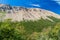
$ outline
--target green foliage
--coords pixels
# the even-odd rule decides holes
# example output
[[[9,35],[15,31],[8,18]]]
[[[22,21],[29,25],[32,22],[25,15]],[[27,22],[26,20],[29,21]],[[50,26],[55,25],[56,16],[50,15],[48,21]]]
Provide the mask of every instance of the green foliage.
[[[7,12],[4,12],[0,11],[1,14],[5,14]]]
[[[9,21],[4,21],[6,22],[0,22],[1,26],[0,24],[0,40],[23,40],[25,39],[21,37],[24,37],[22,35],[25,31],[23,27],[22,29],[21,25],[19,28],[17,24]],[[20,27],[21,30],[19,30]],[[15,24],[16,24],[16,25],[15,26]],[[18,27],[18,28],[17,29],[17,27]]]
[[[3,22],[0,22],[0,40],[60,40],[60,20],[59,19],[51,18],[55,21],[53,22],[52,22],[48,20],[43,20],[43,19],[36,21],[25,21],[25,20],[20,22],[16,22],[18,21],[14,22],[11,22],[11,19],[8,19]]]
[[[28,38],[28,40],[60,40],[60,22],[59,22],[53,27],[51,27],[45,28],[41,31],[43,32],[33,32]]]
[[[50,26],[52,27],[55,23],[50,21],[41,19],[42,20],[34,21],[25,21],[21,22],[23,26],[24,26],[28,33],[37,32],[41,32],[43,28],[46,28]]]

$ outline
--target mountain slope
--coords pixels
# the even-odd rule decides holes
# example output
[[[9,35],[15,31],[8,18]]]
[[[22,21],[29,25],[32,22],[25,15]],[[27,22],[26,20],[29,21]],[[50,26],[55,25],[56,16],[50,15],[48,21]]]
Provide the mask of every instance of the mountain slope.
[[[60,15],[53,13],[53,12],[42,9],[38,8],[27,8],[15,6],[14,7],[9,5],[5,5],[1,4],[0,6],[0,10],[3,11],[7,12],[6,13],[4,17],[4,19],[9,19],[9,18],[13,20],[11,21],[17,21],[30,20],[34,20],[32,21],[37,20],[41,19],[41,18],[45,20],[46,19],[52,21],[54,21],[48,17],[54,17],[58,19],[60,19]]]
[[[17,7],[13,6],[15,7],[8,5],[1,5],[0,8],[0,21],[1,19],[0,26],[0,40],[60,40],[60,15],[53,13],[53,12],[42,9],[36,8],[29,8],[19,7],[15,6]],[[16,22],[11,22],[10,18],[11,19],[13,19],[11,20]],[[9,20],[4,20],[7,19]],[[5,22],[2,22],[3,21]],[[51,21],[52,21],[52,22],[51,23]]]

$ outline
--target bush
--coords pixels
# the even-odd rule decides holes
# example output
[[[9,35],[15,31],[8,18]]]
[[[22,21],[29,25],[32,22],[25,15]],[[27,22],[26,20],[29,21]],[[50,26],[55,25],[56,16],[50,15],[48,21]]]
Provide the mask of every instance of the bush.
[[[10,22],[12,21],[9,19],[7,20],[3,21],[5,22],[0,22],[0,40],[60,40],[60,22],[57,21],[53,22],[46,20],[40,19],[42,20],[34,21],[28,21],[16,22],[18,21],[14,22]]]
[[[6,22],[0,22],[1,26],[0,24],[0,40],[24,40],[23,36],[23,32],[25,32],[23,27],[19,26],[18,28],[18,25],[14,25],[15,23],[4,21]],[[19,30],[19,28],[20,28],[20,29]]]

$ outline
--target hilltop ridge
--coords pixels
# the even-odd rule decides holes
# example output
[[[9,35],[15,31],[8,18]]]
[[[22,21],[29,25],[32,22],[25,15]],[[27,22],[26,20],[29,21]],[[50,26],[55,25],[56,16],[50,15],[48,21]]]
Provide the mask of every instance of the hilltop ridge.
[[[0,4],[0,11],[5,12],[6,12],[5,17],[4,15],[4,19],[9,19],[9,18],[13,20],[11,21],[17,21],[30,20],[34,20],[32,21],[37,20],[38,20],[42,18],[42,19],[46,20],[45,19],[52,21],[54,21],[48,17],[54,17],[58,19],[60,19],[60,15],[57,14],[53,12],[42,9],[38,8],[28,8],[17,6],[12,6],[8,5]]]

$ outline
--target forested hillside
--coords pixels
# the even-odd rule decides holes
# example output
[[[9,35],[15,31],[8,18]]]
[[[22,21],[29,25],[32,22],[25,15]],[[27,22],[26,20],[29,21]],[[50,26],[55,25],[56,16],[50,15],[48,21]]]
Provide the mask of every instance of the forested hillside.
[[[60,40],[60,15],[54,13],[43,9],[35,8],[29,8],[17,7],[13,7],[9,5],[4,5],[4,4],[0,6],[0,40]]]
[[[49,18],[51,18],[55,21],[53,22],[46,20],[40,19],[42,20],[34,21],[25,21],[25,20],[20,22],[16,22],[18,21],[15,22],[11,22],[11,21],[12,20],[8,19],[3,22],[0,22],[0,40],[60,40],[60,20],[58,19],[56,19],[52,17]]]

